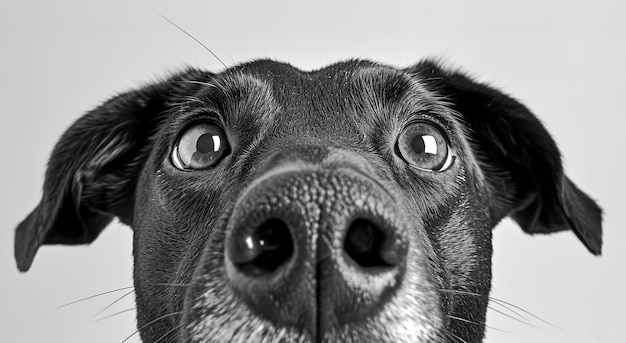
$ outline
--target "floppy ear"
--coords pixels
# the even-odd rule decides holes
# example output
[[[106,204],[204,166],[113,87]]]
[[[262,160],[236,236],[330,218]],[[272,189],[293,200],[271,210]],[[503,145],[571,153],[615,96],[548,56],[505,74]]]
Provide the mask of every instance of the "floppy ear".
[[[461,72],[448,70],[431,61],[424,61],[411,68],[408,72],[419,75],[434,90],[450,102],[454,110],[461,114],[469,128],[469,134],[493,193],[492,197],[502,204],[492,215],[498,219],[508,214],[528,233],[550,233],[568,229],[573,231],[592,254],[599,255],[602,247],[601,209],[592,199],[575,186],[573,182],[564,174],[560,153],[553,139],[541,123],[530,110],[513,98],[487,85],[476,82]]]
[[[92,242],[116,215],[125,225],[132,223],[132,207],[134,190],[139,171],[150,151],[149,146],[152,135],[167,112],[168,104],[179,99],[186,94],[193,93],[199,84],[191,81],[211,78],[209,73],[190,69],[166,80],[118,95],[78,119],[62,136],[52,151],[46,171],[42,198],[38,205],[17,227],[15,241],[15,256],[19,271],[28,271],[40,244],[86,244]]]

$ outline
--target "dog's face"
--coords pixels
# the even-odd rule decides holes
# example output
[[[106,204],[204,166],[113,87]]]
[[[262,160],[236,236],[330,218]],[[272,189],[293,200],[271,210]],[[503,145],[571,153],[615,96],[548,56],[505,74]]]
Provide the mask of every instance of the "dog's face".
[[[521,103],[494,89],[429,61],[402,70],[363,61],[338,63],[314,72],[303,72],[283,63],[262,60],[230,68],[218,75],[193,69],[116,97],[79,119],[61,138],[50,158],[41,204],[17,227],[16,254],[19,269],[27,271],[40,244],[81,244],[91,242],[114,216],[134,229],[135,283],[138,321],[143,341],[224,342],[475,342],[482,340],[491,276],[491,229],[509,214],[530,234],[572,230],[593,254],[601,253],[601,210],[564,175],[557,146],[539,121]]]

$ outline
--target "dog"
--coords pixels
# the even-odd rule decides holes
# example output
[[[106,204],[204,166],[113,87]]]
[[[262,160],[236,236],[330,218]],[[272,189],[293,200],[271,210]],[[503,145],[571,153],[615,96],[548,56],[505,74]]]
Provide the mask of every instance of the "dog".
[[[508,215],[529,235],[571,230],[593,255],[602,254],[601,208],[565,175],[559,151],[552,137],[529,109],[510,96],[436,60],[426,59],[403,70],[365,60],[349,60],[308,72],[274,60],[254,60],[216,73],[190,68],[160,80],[117,95],[78,119],[62,136],[54,148],[47,167],[41,202],[16,228],[15,255],[19,271],[28,271],[41,244],[90,244],[115,217],[133,229],[134,282],[139,330],[144,342],[479,342],[483,340],[491,280],[492,229]]]

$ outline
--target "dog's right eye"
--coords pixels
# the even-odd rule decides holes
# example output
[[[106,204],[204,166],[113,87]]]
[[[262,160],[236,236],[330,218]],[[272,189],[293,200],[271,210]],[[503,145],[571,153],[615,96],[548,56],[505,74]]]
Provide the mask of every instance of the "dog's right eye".
[[[205,169],[211,167],[220,161],[226,154],[229,148],[226,136],[221,128],[213,122],[201,122],[191,126],[184,131],[178,140],[172,151],[171,161],[176,168],[183,170],[188,170]]]
[[[410,124],[403,129],[396,143],[396,154],[414,168],[425,171],[443,171],[450,167],[454,160],[454,156],[451,150],[447,139],[443,132],[433,123],[426,121],[418,121]]]

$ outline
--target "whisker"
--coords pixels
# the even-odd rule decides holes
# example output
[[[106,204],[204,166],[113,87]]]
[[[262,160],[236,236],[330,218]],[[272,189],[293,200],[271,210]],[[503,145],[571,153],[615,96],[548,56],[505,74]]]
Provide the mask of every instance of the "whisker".
[[[135,330],[135,331],[120,343],[124,343],[128,341],[129,339],[140,331],[149,326],[160,320],[177,315],[179,315],[183,313],[181,311],[177,311],[159,317],[149,322]]]
[[[227,65],[212,51],[205,45],[200,41],[181,27],[166,17],[162,14],[158,12],[155,12],[161,17],[175,27],[192,39],[199,44],[215,58],[227,69],[228,69]]]
[[[549,326],[561,331],[563,330],[559,327],[543,319],[524,309],[520,307],[502,300],[490,297],[490,299],[504,307],[509,306],[521,311],[527,314]]]
[[[114,317],[118,315],[133,311],[137,308],[134,307],[132,308],[131,308],[114,313],[97,319],[94,321],[100,321]]]
[[[530,321],[524,316],[518,312],[502,303],[500,303],[496,301],[493,302],[493,303],[500,306],[504,308],[508,311],[514,314],[520,318],[521,318],[522,323],[523,322],[530,323]],[[490,309],[494,311],[502,314],[504,315],[506,314],[498,310],[492,306],[488,306]],[[515,319],[519,321],[520,321],[520,319],[513,318]]]
[[[129,295],[133,293],[134,293],[135,290],[134,289],[126,293],[108,305],[102,309],[97,313],[93,316],[96,317],[117,303]]]
[[[166,337],[170,335],[172,333],[180,329],[183,325],[182,324],[178,324],[180,325],[176,326],[164,334],[157,340],[153,343],[158,343]]]
[[[491,306],[487,306],[490,310],[500,314],[518,322],[522,324],[524,324],[534,328],[538,328],[537,326],[530,323],[527,319],[522,316],[518,314],[513,310],[506,307],[505,308],[510,311],[517,314],[518,315],[524,319],[522,320],[506,313],[495,308]]]
[[[132,290],[126,293],[102,309],[93,316],[96,317],[126,297],[135,292],[134,288]],[[187,284],[167,283],[155,283],[154,286],[178,287],[185,287],[189,286]],[[100,319],[105,319],[115,315],[129,311],[130,310],[125,310],[112,315]],[[80,299],[83,300],[87,300],[85,299]],[[67,305],[62,305],[65,306]]]
[[[134,288],[134,286],[129,286],[127,287],[120,288],[113,290],[104,292],[97,294],[84,298],[67,303],[60,306],[56,309],[58,310],[65,307],[88,300],[98,297],[117,292],[125,290]]]
[[[558,330],[563,330],[555,325],[522,308],[518,306],[513,304],[493,297],[471,292],[456,290],[440,289],[440,291],[444,292],[461,294],[466,295],[479,297],[483,297],[488,299],[512,312],[518,314],[508,307],[512,307],[527,314],[540,321]]]
[[[474,325],[479,326],[483,326],[491,330],[497,331],[505,333],[510,333],[504,330],[488,326],[489,325],[485,325],[485,323],[481,323],[462,318],[450,315],[448,315],[448,318],[464,322]]]

